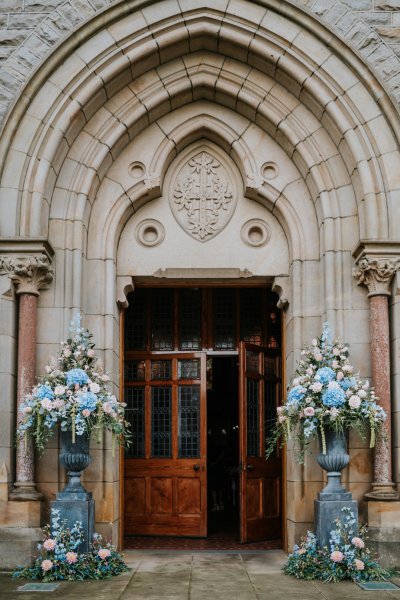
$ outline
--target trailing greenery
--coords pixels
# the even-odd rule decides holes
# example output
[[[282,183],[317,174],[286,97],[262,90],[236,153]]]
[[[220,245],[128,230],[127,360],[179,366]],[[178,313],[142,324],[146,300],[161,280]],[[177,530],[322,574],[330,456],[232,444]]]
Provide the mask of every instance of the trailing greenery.
[[[334,340],[329,325],[325,323],[321,337],[312,339],[311,347],[307,347],[301,352],[302,358],[300,362],[284,405],[277,408],[277,418],[266,444],[266,457],[270,456],[278,443],[285,444],[294,437],[299,443],[298,461],[303,462],[306,449],[312,438],[320,436],[323,454],[326,454],[325,433],[327,429],[344,432],[351,428],[357,430],[362,437],[368,429],[370,433],[370,448],[374,447],[377,436],[383,434],[383,425],[386,415],[368,381],[362,380],[354,372],[354,368],[349,361],[349,347],[338,340]]]
[[[356,520],[353,513],[347,508],[343,508],[343,518],[335,520],[336,528],[330,532],[330,538],[329,547],[318,548],[316,536],[309,531],[299,546],[294,546],[293,552],[289,556],[288,561],[283,569],[285,574],[301,579],[311,580],[315,579],[327,582],[336,582],[346,579],[350,579],[356,582],[374,581],[387,579],[393,575],[392,571],[384,570],[366,547],[364,538],[367,531],[363,526],[356,535]]]
[[[79,547],[83,540],[82,522],[77,521],[71,529],[67,528],[65,521],[60,521],[60,511],[52,508],[52,527],[48,526],[43,529],[44,537],[43,543],[38,545],[40,553],[31,567],[19,568],[13,573],[13,577],[20,577],[47,582],[62,580],[107,579],[129,570],[120,553],[109,543],[104,544],[100,535],[96,533],[88,553],[79,553]]]

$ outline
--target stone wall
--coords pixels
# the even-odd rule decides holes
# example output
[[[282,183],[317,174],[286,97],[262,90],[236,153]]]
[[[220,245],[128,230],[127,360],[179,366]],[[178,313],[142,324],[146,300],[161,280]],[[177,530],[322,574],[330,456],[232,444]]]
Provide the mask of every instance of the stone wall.
[[[0,121],[3,121],[10,106],[31,74],[51,52],[52,48],[66,37],[82,23],[111,4],[120,4],[121,0],[14,0],[1,0],[0,7]],[[322,0],[293,0],[294,4],[300,5],[312,13],[356,50],[373,69],[397,103],[400,103],[400,0]]]

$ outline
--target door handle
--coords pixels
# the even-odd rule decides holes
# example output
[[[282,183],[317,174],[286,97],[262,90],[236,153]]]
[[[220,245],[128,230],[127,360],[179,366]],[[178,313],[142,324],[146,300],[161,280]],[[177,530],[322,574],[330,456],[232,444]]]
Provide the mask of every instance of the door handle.
[[[200,466],[199,464],[195,464],[193,467],[193,470],[196,472],[200,471]]]
[[[253,470],[254,470],[254,465],[250,464],[248,464],[247,463],[246,468],[248,471]]]

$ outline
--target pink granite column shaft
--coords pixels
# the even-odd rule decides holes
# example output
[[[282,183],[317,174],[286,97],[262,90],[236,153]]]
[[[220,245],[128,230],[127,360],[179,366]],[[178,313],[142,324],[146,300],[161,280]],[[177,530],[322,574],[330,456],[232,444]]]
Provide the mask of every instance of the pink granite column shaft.
[[[377,484],[392,484],[391,429],[391,407],[390,384],[390,354],[388,295],[374,295],[370,297],[370,321],[371,343],[372,381],[380,404],[385,411],[387,416],[384,427],[385,431],[384,436],[378,438],[377,444],[375,450],[374,473],[374,479]]]
[[[29,293],[20,293],[19,298],[18,348],[17,408],[17,424],[22,420],[21,406],[27,393],[30,392],[35,383],[36,330],[37,294]],[[16,472],[15,489],[11,496],[15,500],[35,499],[40,496],[35,488],[34,473],[34,451],[32,437],[28,436],[23,440],[18,440],[16,454]]]

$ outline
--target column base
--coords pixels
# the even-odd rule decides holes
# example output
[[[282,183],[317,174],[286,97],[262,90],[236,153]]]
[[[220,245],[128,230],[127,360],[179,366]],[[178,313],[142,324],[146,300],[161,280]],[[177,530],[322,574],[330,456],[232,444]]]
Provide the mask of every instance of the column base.
[[[387,482],[383,483],[377,482],[373,482],[371,491],[365,494],[365,496],[368,500],[383,501],[395,501],[399,500],[399,494],[396,488],[396,484],[393,482]]]
[[[400,501],[389,502],[385,501],[380,502],[375,499],[366,503],[366,512],[368,528],[368,544],[371,550],[379,556],[379,560],[381,565],[387,568],[399,570],[400,566]]]
[[[13,569],[19,566],[28,566],[37,554],[37,544],[43,541],[43,533],[41,529],[43,504],[42,502],[36,500],[24,501],[26,502],[14,501],[0,502],[0,569]]]
[[[39,501],[43,499],[43,495],[36,490],[36,486],[35,482],[14,482],[14,489],[9,495],[9,500],[16,501]]]

